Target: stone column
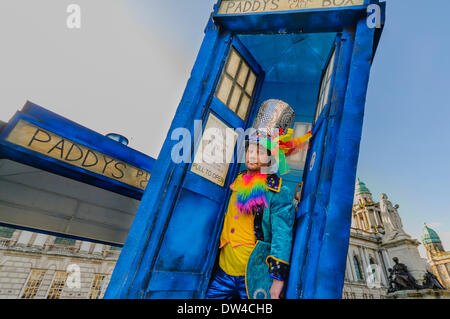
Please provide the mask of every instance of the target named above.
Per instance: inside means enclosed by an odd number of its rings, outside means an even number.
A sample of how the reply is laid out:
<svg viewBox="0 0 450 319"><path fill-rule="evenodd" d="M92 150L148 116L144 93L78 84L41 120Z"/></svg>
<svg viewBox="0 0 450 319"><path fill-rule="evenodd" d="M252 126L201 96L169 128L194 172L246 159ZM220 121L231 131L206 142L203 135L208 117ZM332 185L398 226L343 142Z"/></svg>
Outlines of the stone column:
<svg viewBox="0 0 450 319"><path fill-rule="evenodd" d="M364 212L363 215L366 225L365 231L370 230L370 228L371 224L369 220L369 215L368 217L367 212Z"/></svg>
<svg viewBox="0 0 450 319"><path fill-rule="evenodd" d="M95 244L94 251L93 249L93 254L99 254L101 255L102 254L103 246L105 245L101 244Z"/></svg>
<svg viewBox="0 0 450 319"><path fill-rule="evenodd" d="M37 235L34 241L33 246L41 248L43 248L49 236L45 234L37 234Z"/></svg>
<svg viewBox="0 0 450 319"><path fill-rule="evenodd" d="M26 231L22 231L18 239L17 244L23 246L27 246L29 243L33 234L32 232Z"/></svg>
<svg viewBox="0 0 450 319"><path fill-rule="evenodd" d="M370 210L366 210L366 217L368 221L368 228L369 230L372 229L373 223L372 224L372 219L370 215L371 215L370 212Z"/></svg>
<svg viewBox="0 0 450 319"><path fill-rule="evenodd" d="M443 278L443 282L440 283L443 285L445 285L443 286L447 288L449 287L449 283L450 277L448 269L446 265L447 264L442 264L438 266L442 269L444 269L443 271L445 275L446 279Z"/></svg>
<svg viewBox="0 0 450 319"><path fill-rule="evenodd" d="M351 282L355 281L355 277L353 273L353 265L350 259L349 253L350 255L350 249L348 255L347 253L347 258L348 272L349 278L348 278L350 281Z"/></svg>
<svg viewBox="0 0 450 319"><path fill-rule="evenodd" d="M88 253L90 250L92 244L91 242L83 241L81 244L80 248L80 252L84 253Z"/></svg>
<svg viewBox="0 0 450 319"><path fill-rule="evenodd" d="M381 251L383 259L387 268L392 268L391 260L385 249L382 249ZM386 270L387 272L387 269Z"/></svg>
<svg viewBox="0 0 450 319"><path fill-rule="evenodd" d="M380 257L378 250L375 254L377 256L375 256L380 269L381 275L381 280L384 285L387 286L388 284L387 276L385 267L383 262Z"/></svg>
<svg viewBox="0 0 450 319"><path fill-rule="evenodd" d="M377 226L382 225L382 223L379 217L378 212L374 209L373 211L375 220L377 224Z"/></svg>
<svg viewBox="0 0 450 319"><path fill-rule="evenodd" d="M367 267L367 263L365 259L363 248L364 247L358 247L359 249L359 254L361 257L361 259L362 265L361 265L363 269L361 269L363 273L364 280L367 280L367 272L366 274Z"/></svg>

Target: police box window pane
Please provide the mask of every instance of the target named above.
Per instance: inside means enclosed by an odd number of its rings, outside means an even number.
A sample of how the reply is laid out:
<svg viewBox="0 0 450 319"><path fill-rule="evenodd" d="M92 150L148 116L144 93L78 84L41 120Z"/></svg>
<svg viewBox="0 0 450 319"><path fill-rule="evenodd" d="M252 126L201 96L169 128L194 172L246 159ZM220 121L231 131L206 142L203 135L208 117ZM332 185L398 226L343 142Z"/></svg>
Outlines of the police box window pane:
<svg viewBox="0 0 450 319"><path fill-rule="evenodd" d="M221 76L215 95L218 99L243 120L245 121L247 117L250 104L257 80L255 72L251 69L249 65L236 50L236 49L232 47L228 56L226 64Z"/></svg>
<svg viewBox="0 0 450 319"><path fill-rule="evenodd" d="M247 80L249 69L249 67L244 63L243 63L240 69L239 75L237 79L238 84L242 87L244 87Z"/></svg>
<svg viewBox="0 0 450 319"><path fill-rule="evenodd" d="M242 99L238 113L238 115L241 119L245 119L250 105L250 101L251 101L250 97L245 94L244 94L242 98Z"/></svg>
<svg viewBox="0 0 450 319"><path fill-rule="evenodd" d="M255 73L251 71L247 82L246 89L245 89L247 93L251 96L253 93L253 92L256 82L257 77L256 77Z"/></svg>
<svg viewBox="0 0 450 319"><path fill-rule="evenodd" d="M230 55L227 67L226 69L228 74L233 78L236 77L237 70L239 69L239 66L241 62L241 58L239 54L233 49L232 48Z"/></svg>
<svg viewBox="0 0 450 319"><path fill-rule="evenodd" d="M216 96L222 103L227 104L228 98L231 91L232 86L233 86L233 79L225 75L222 80L222 83L216 95Z"/></svg>
<svg viewBox="0 0 450 319"><path fill-rule="evenodd" d="M327 68L321 82L321 86L319 96L316 113L315 118L315 122L318 119L321 113L327 104L330 90L332 74L333 74L336 50L334 50L331 58L327 66Z"/></svg>
<svg viewBox="0 0 450 319"><path fill-rule="evenodd" d="M236 113L239 103L242 93L242 92L239 87L235 86L228 106L232 111Z"/></svg>

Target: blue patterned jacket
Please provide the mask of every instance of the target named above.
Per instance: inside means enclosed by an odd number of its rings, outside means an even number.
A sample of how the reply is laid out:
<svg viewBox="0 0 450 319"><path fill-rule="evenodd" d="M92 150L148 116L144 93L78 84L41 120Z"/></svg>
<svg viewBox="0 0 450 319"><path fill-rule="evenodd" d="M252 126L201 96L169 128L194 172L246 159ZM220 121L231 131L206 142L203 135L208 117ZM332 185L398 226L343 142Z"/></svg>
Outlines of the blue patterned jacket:
<svg viewBox="0 0 450 319"><path fill-rule="evenodd" d="M268 207L255 212L254 227L255 236L257 240L257 244L253 250L247 263L246 280L247 293L250 298L259 298L258 291L262 292L262 296L267 298L273 278L287 282L293 237L293 227L295 216L293 201L293 197L289 188L281 185L282 179L276 175L270 175L268 178L266 195Z"/></svg>

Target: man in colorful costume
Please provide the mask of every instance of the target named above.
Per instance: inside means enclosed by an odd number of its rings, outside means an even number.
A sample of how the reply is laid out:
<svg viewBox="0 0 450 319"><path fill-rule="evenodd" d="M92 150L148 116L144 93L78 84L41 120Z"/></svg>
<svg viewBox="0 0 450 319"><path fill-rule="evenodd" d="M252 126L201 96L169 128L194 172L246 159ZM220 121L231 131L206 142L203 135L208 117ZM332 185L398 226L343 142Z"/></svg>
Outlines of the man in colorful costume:
<svg viewBox="0 0 450 319"><path fill-rule="evenodd" d="M285 157L307 148L311 133L296 139L292 138L292 130L288 128L292 125L295 115L291 107L280 100L268 100L263 103L253 126L257 133L246 141L245 165L247 170L240 173L230 187L232 191L220 239L220 249L218 266L212 278L206 294L206 298L217 299L226 299L230 298L279 299L288 277L293 234L294 215L293 198L288 187L282 185L282 179L276 174L268 172L270 159L276 158L275 166L281 175L289 171Z"/></svg>

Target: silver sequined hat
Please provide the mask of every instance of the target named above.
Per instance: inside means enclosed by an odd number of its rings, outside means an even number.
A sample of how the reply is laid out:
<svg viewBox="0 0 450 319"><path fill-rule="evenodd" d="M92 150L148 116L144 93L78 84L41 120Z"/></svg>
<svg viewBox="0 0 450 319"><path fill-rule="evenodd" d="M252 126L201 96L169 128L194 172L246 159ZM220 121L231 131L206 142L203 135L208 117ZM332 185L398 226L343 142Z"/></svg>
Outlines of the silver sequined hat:
<svg viewBox="0 0 450 319"><path fill-rule="evenodd" d="M270 136L282 129L284 133L288 131L286 130L291 127L295 119L295 113L291 106L284 102L280 100L274 99L270 99L265 101L261 104L260 109L252 126L260 135Z"/></svg>

